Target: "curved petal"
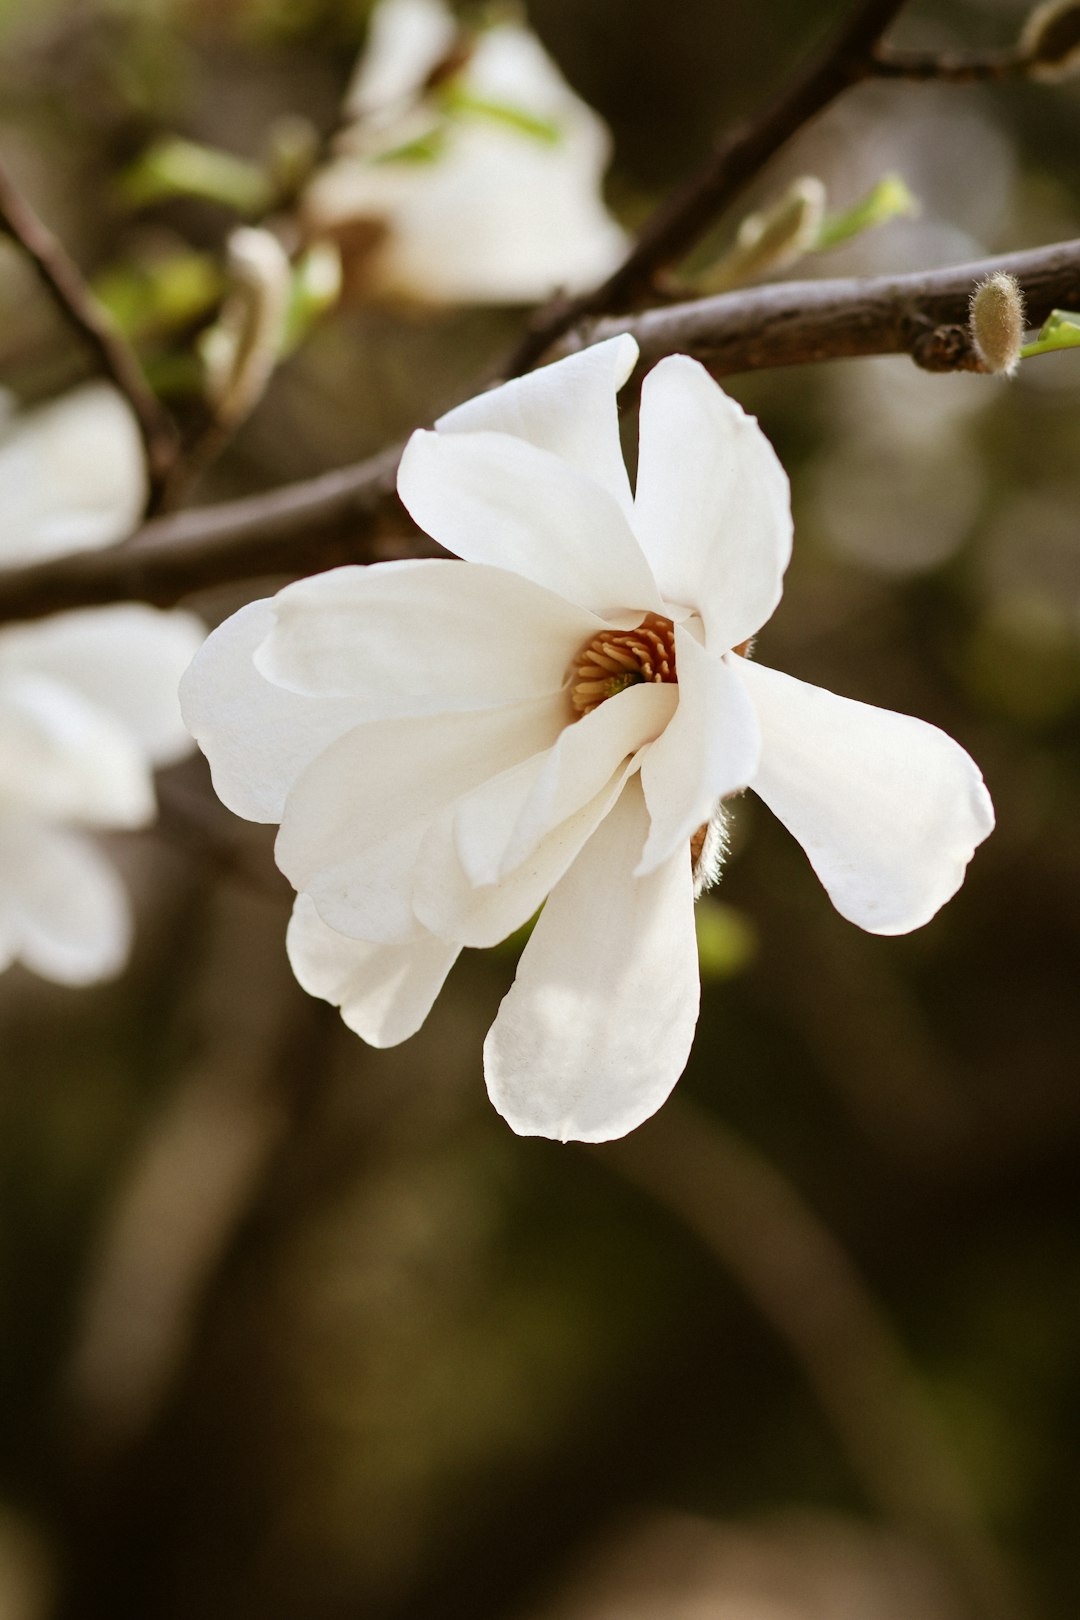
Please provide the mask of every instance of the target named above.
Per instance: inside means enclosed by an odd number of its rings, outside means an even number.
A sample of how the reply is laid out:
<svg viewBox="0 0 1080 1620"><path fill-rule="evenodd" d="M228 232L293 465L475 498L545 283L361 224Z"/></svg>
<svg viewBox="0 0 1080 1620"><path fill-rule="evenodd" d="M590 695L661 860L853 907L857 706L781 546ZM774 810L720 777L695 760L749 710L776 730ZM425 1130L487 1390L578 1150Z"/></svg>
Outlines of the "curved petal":
<svg viewBox="0 0 1080 1620"><path fill-rule="evenodd" d="M418 853L429 823L459 796L553 743L563 723L565 697L464 714L375 722L355 728L322 753L303 774L287 798L276 848L278 864L297 889L309 892L323 918L333 928L354 938L391 943L414 939L423 932L413 913L412 896Z"/></svg>
<svg viewBox="0 0 1080 1620"><path fill-rule="evenodd" d="M650 1116L667 1097L687 1062L698 1014L699 988L690 858L683 849L648 877L632 878L649 826L641 789L632 780L549 899L521 958L515 983L504 1000L485 1044L485 1075L493 1104L518 1134L598 1142L621 1136Z"/></svg>
<svg viewBox="0 0 1080 1620"><path fill-rule="evenodd" d="M181 610L163 611L134 602L59 614L32 625L11 627L0 638L0 669L31 669L66 683L119 722L155 766L170 764L192 751L192 740L182 721L177 693L179 680L206 637L206 629L197 617Z"/></svg>
<svg viewBox="0 0 1080 1620"><path fill-rule="evenodd" d="M676 688L668 684L641 684L631 687L564 728L552 748L491 780L459 802L453 813L455 844L463 870L473 884L486 885L501 881L530 855L545 835L592 800L625 761L663 732L677 706Z"/></svg>
<svg viewBox="0 0 1080 1620"><path fill-rule="evenodd" d="M0 566L16 566L113 543L133 530L143 510L147 489L143 444L132 411L115 387L94 381L23 413L14 413L0 431Z"/></svg>
<svg viewBox="0 0 1080 1620"><path fill-rule="evenodd" d="M451 10L440 0L382 0L371 9L365 49L346 93L345 110L351 117L368 119L397 113L422 89L429 74L451 51L457 37L457 25Z"/></svg>
<svg viewBox="0 0 1080 1620"><path fill-rule="evenodd" d="M179 696L184 721L209 761L214 788L222 802L237 814L259 823L280 821L288 791L310 763L356 723L356 701L352 696L329 698L304 696L271 684L256 670L255 652L275 626L272 601L265 599L246 605L214 631L201 648L180 683Z"/></svg>
<svg viewBox="0 0 1080 1620"><path fill-rule="evenodd" d="M447 549L472 562L488 563L513 571L606 618L663 608L647 562L616 500L598 482L560 458L501 432L448 433L419 431L410 438L398 471L398 492L417 524Z"/></svg>
<svg viewBox="0 0 1080 1620"><path fill-rule="evenodd" d="M62 985L81 986L113 977L125 966L130 946L131 920L127 896L116 872L89 839L33 820L6 816L0 818L0 968L18 959L35 972Z"/></svg>
<svg viewBox="0 0 1080 1620"><path fill-rule="evenodd" d="M418 715L498 706L559 691L566 683L568 667L580 647L603 628L602 620L549 591L503 569L447 560L414 560L332 570L285 588L273 601L274 627L255 655L256 667L275 684L299 692L330 697L352 696L356 723L398 715Z"/></svg>
<svg viewBox="0 0 1080 1620"><path fill-rule="evenodd" d="M710 653L682 626L675 627L679 704L669 725L642 757L641 780L652 824L636 876L640 876L658 867L710 819L719 799L748 785L758 766L761 745L760 730L752 704L728 660Z"/></svg>
<svg viewBox="0 0 1080 1620"><path fill-rule="evenodd" d="M738 670L757 711L763 734L762 761L751 787L800 842L839 913L874 934L903 934L925 924L960 887L971 855L994 827L993 808L979 770L964 750L944 732L920 720L846 699L753 662L743 662Z"/></svg>
<svg viewBox="0 0 1080 1620"><path fill-rule="evenodd" d="M633 502L621 446L616 395L631 375L638 356L637 342L628 334L621 334L479 395L441 417L435 425L438 432L498 431L553 453L603 485L629 516Z"/></svg>
<svg viewBox="0 0 1080 1620"><path fill-rule="evenodd" d="M664 359L647 375L642 390L639 463L635 505L635 530L666 600L695 607L703 617L709 649L721 655L751 637L770 618L782 594L782 576L790 558L792 534L788 480L770 444L754 420L721 390L699 363L679 354Z"/></svg>
<svg viewBox="0 0 1080 1620"><path fill-rule="evenodd" d="M448 815L435 820L429 828L420 851L414 897L415 914L434 933L467 946L484 947L494 945L528 922L567 871L618 798L636 765L632 759L624 764L587 803L545 833L512 871L496 883L476 885L464 870L455 841L454 819Z"/></svg>
<svg viewBox="0 0 1080 1620"><path fill-rule="evenodd" d="M287 932L287 951L294 974L304 990L339 1007L344 1023L371 1045L380 1048L396 1045L413 1035L423 1023L461 949L427 935L406 944L376 944L355 940L337 933L322 920L309 896L298 895Z"/></svg>
<svg viewBox="0 0 1080 1620"><path fill-rule="evenodd" d="M126 730L114 718L64 682L30 671L5 673L0 681L0 800L48 820L73 821L104 827L144 826L154 818L155 796L148 761Z"/></svg>

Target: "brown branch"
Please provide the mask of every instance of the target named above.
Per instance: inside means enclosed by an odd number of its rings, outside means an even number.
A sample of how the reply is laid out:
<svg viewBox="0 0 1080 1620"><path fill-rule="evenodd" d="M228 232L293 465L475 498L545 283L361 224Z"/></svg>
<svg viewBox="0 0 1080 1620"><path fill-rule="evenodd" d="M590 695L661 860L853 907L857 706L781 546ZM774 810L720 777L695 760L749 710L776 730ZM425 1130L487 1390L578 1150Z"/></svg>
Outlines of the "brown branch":
<svg viewBox="0 0 1080 1620"><path fill-rule="evenodd" d="M998 83L1025 77L1032 66L1031 52L1015 47L984 53L938 53L895 50L880 46L871 59L871 76L925 82L945 82L963 84L982 82Z"/></svg>
<svg viewBox="0 0 1080 1620"><path fill-rule="evenodd" d="M845 1250L785 1177L719 1121L677 1098L630 1137L589 1151L683 1221L736 1279L797 1360L872 1503L937 1547L961 1582L981 1620L1018 1620L1029 1611L1004 1560L982 1528L972 1491L901 1346Z"/></svg>
<svg viewBox="0 0 1080 1620"><path fill-rule="evenodd" d="M0 165L0 231L6 232L22 249L58 310L95 356L98 364L127 400L136 419L144 446L153 506L177 453L178 439L173 422L147 384L137 360L120 331L89 290L80 271L57 238L40 219Z"/></svg>
<svg viewBox="0 0 1080 1620"><path fill-rule="evenodd" d="M589 323L558 347L561 354L630 330L640 345L643 366L674 352L689 353L706 362L715 375L852 357L905 353L930 370L975 369L966 335L958 344L954 329L965 328L972 286L998 269L1012 273L1024 290L1028 321L1037 327L1055 307L1080 305L1080 238L1062 243L958 266L897 276L778 283L644 312L631 318L609 318Z"/></svg>
<svg viewBox="0 0 1080 1620"><path fill-rule="evenodd" d="M572 299L558 299L538 313L505 366L504 375L517 375L531 368L557 339L588 316L628 307L657 274L684 256L740 191L796 132L851 86L874 73L874 53L883 33L903 5L905 0L861 0L843 26L808 67L780 97L755 118L732 129L703 168L678 190L651 216L624 261L603 284Z"/></svg>
<svg viewBox="0 0 1080 1620"><path fill-rule="evenodd" d="M748 289L632 316L587 323L562 345L564 353L625 330L637 337L645 365L676 351L698 356L720 377L745 371L857 356L907 353L933 369L959 369L971 364L962 329L972 285L997 269L1009 270L1023 286L1030 320L1038 325L1055 306L1080 307L1080 239L1043 248L930 272L891 277L786 283ZM393 492L399 445L368 461L246 499L154 519L122 548L72 557L0 575L0 621L24 620L67 609L132 598L166 606L207 587L263 577L306 574L346 562L368 562L389 554L438 554L431 541L415 534L401 546L402 513Z"/></svg>

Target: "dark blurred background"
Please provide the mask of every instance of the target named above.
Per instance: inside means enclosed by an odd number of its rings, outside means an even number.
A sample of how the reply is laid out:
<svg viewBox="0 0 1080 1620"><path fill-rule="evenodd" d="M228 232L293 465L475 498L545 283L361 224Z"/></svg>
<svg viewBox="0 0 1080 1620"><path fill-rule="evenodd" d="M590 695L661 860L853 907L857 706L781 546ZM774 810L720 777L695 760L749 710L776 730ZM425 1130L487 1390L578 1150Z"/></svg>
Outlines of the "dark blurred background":
<svg viewBox="0 0 1080 1620"><path fill-rule="evenodd" d="M292 984L282 946L290 898L264 836L216 806L199 760L161 780L162 825L114 846L139 896L139 950L125 979L97 992L64 991L13 970L0 983L0 1617L316 1620L1071 1620L1080 1610L1078 925L1080 921L1080 353L1027 361L1017 380L926 376L900 357L731 379L775 443L794 483L797 543L783 606L759 642L760 657L804 679L944 725L981 763L996 803L999 827L942 916L908 939L869 938L835 914L796 845L752 798L737 804L732 859L702 919L705 996L693 1060L670 1107L625 1144L583 1148L515 1138L486 1102L482 1037L513 974L514 946L465 955L419 1037L389 1053L370 1051ZM1 0L0 153L90 276L121 303L150 265L196 256L209 283L235 215L213 202L127 208L117 178L156 135L177 132L256 160L286 115L332 128L370 8L354 0ZM923 208L806 265L800 275L918 269L1080 235L1080 85L979 88L881 84L859 88L797 140L716 234L794 175L819 174L839 209L894 170ZM530 19L571 82L610 121L617 149L608 198L629 225L702 157L713 134L766 100L845 7L778 0L531 0ZM464 392L521 323L515 311L424 314L347 306L324 318L196 493L211 500L305 475L376 449ZM85 365L10 248L0 243L0 366L4 383L35 396L74 382ZM917 46L1009 44L1025 16L1014 0L923 0L906 9L895 40ZM202 319L198 296L167 333L132 323L152 373L182 399L184 322ZM244 598L221 590L194 603L212 621Z"/></svg>

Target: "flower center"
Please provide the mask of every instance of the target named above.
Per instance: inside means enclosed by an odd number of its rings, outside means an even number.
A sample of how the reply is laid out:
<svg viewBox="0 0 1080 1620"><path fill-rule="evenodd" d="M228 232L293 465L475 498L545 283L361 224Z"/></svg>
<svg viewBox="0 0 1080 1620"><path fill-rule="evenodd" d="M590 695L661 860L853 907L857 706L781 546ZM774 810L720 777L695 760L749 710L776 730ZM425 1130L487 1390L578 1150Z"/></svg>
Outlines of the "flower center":
<svg viewBox="0 0 1080 1620"><path fill-rule="evenodd" d="M633 684L644 683L677 683L674 624L667 618L650 612L636 629L622 631L606 631L595 637L581 650L573 666L571 700L579 714L584 715Z"/></svg>

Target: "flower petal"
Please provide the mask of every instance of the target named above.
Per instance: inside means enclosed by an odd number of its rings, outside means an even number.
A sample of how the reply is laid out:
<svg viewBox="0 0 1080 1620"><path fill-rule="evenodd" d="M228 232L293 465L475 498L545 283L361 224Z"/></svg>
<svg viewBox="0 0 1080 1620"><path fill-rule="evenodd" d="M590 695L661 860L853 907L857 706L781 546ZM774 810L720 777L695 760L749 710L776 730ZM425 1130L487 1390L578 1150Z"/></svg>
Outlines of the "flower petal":
<svg viewBox="0 0 1080 1620"><path fill-rule="evenodd" d="M452 51L458 32L454 15L441 0L382 0L371 9L365 49L346 93L345 110L353 118L377 118L398 113L422 89L429 75Z"/></svg>
<svg viewBox="0 0 1080 1620"><path fill-rule="evenodd" d="M355 938L391 943L417 938L422 931L413 913L412 898L417 857L427 826L459 796L554 742L564 721L565 696L466 714L375 722L355 728L322 753L303 774L287 798L276 852L279 865L298 890L309 892L323 918L334 929Z"/></svg>
<svg viewBox="0 0 1080 1620"><path fill-rule="evenodd" d="M642 785L652 824L636 876L640 876L658 867L710 819L719 799L746 786L757 769L761 747L760 730L752 704L728 660L706 651L686 628L675 626L675 638L679 701L677 711L664 731L644 754L641 770Z"/></svg>
<svg viewBox="0 0 1080 1620"><path fill-rule="evenodd" d="M606 618L663 608L647 562L615 498L599 483L556 455L500 432L448 433L419 431L410 438L399 469L397 490L416 523L447 549L471 562L488 563L513 571Z"/></svg>
<svg viewBox="0 0 1080 1620"><path fill-rule="evenodd" d="M32 625L10 627L0 638L0 672L9 669L33 670L64 682L119 721L155 766L172 763L193 751L191 738L183 723L177 693L179 680L206 637L206 629L194 615L181 611L161 611L135 602L59 614Z"/></svg>
<svg viewBox="0 0 1080 1620"><path fill-rule="evenodd" d="M0 681L0 801L46 819L73 821L104 827L133 827L146 825L155 815L155 797L149 766L140 748L117 720L63 681L31 671L5 673Z"/></svg>
<svg viewBox="0 0 1080 1620"><path fill-rule="evenodd" d="M15 412L0 428L0 566L16 566L113 543L135 528L143 508L147 488L143 445L132 411L117 390L106 383L88 383L24 413Z"/></svg>
<svg viewBox="0 0 1080 1620"><path fill-rule="evenodd" d="M294 974L304 990L339 1007L345 1024L373 1047L391 1047L408 1038L421 1027L459 953L459 947L427 935L406 944L375 944L351 939L336 932L323 921L309 896L298 895L287 932L287 950Z"/></svg>
<svg viewBox="0 0 1080 1620"><path fill-rule="evenodd" d="M709 650L722 654L753 636L772 614L781 596L783 574L790 557L792 529L788 480L770 444L754 420L721 390L699 363L679 354L663 359L646 377L642 391L639 464L635 505L635 530L666 600L695 607L703 618Z"/></svg>
<svg viewBox="0 0 1080 1620"><path fill-rule="evenodd" d="M215 790L222 802L237 814L258 822L278 822L289 790L311 761L356 723L355 697L314 698L288 691L267 681L255 667L254 654L276 625L272 603L265 598L243 607L209 636L180 683L179 696L185 722L209 761Z"/></svg>
<svg viewBox="0 0 1080 1620"><path fill-rule="evenodd" d="M422 844L414 901L417 916L434 933L467 946L486 947L498 943L530 920L574 861L617 800L637 763L628 759L587 803L545 833L512 871L496 883L477 885L465 873L455 842L454 818L445 816L433 821Z"/></svg>
<svg viewBox="0 0 1080 1620"><path fill-rule="evenodd" d="M633 500L621 447L616 395L631 375L638 356L637 342L628 334L622 334L479 395L443 416L436 424L438 432L498 431L553 453L604 485L628 515L632 512Z"/></svg>
<svg viewBox="0 0 1080 1620"><path fill-rule="evenodd" d="M119 877L91 840L33 819L0 816L0 969L18 959L38 974L59 983L78 987L115 976L126 963L130 945L131 921L127 897Z"/></svg>
<svg viewBox="0 0 1080 1620"><path fill-rule="evenodd" d="M979 770L964 750L941 730L917 719L846 699L758 664L744 661L738 671L757 711L763 734L762 761L751 787L800 842L839 913L874 934L903 934L925 924L960 887L971 855L994 827L993 808Z"/></svg>
<svg viewBox="0 0 1080 1620"><path fill-rule="evenodd" d="M255 654L256 667L273 683L302 693L352 697L356 723L397 715L426 714L497 706L562 690L570 663L579 648L603 628L603 621L545 589L502 569L448 560L415 560L360 567L343 567L285 588L273 601L274 628Z"/></svg>
<svg viewBox="0 0 1080 1620"><path fill-rule="evenodd" d="M698 1014L699 988L690 858L684 849L647 877L631 877L648 832L648 817L640 787L632 781L550 897L522 956L514 985L504 999L485 1045L485 1072L491 1101L517 1133L565 1140L602 1141L623 1135L651 1115L667 1097L687 1062Z"/></svg>
<svg viewBox="0 0 1080 1620"><path fill-rule="evenodd" d="M498 883L530 856L544 836L592 800L626 760L661 734L676 710L677 690L670 684L640 684L624 691L564 728L552 748L488 782L459 802L453 814L456 847L463 870L474 885Z"/></svg>

